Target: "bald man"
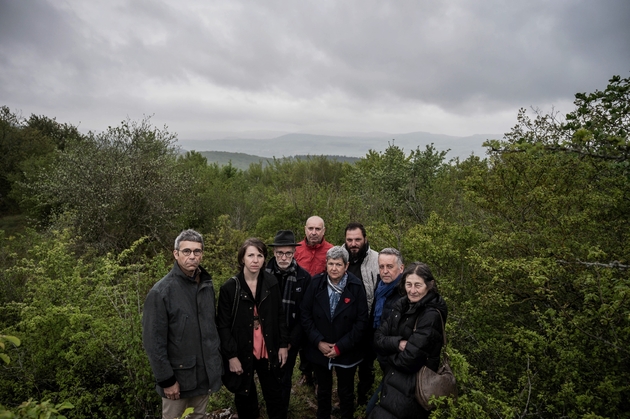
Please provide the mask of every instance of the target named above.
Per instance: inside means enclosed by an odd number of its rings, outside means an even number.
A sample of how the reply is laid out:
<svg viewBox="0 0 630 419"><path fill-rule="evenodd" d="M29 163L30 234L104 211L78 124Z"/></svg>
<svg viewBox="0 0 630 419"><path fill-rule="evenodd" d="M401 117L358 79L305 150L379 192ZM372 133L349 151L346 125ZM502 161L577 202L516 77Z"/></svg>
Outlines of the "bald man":
<svg viewBox="0 0 630 419"><path fill-rule="evenodd" d="M306 220L305 231L305 239L299 243L299 247L297 247L295 252L294 257L298 264L308 272L312 276L322 273L326 270L326 252L334 246L324 239L326 229L322 218L318 216L312 216Z"/></svg>

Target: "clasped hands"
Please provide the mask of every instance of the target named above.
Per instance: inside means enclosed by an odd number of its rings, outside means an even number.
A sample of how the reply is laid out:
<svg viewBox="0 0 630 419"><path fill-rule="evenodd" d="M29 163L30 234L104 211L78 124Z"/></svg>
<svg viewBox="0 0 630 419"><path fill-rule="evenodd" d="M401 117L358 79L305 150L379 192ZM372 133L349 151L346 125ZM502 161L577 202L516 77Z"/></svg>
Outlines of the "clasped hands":
<svg viewBox="0 0 630 419"><path fill-rule="evenodd" d="M322 341L321 340L318 344L318 348L323 355L329 358L336 358L338 355L334 348L336 344Z"/></svg>

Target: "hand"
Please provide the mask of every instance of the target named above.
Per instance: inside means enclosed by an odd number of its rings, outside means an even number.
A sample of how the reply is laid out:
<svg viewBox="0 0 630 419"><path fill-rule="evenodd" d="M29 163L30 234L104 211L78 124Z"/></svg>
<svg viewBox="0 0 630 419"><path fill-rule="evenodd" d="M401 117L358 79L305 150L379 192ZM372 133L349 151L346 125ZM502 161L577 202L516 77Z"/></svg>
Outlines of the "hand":
<svg viewBox="0 0 630 419"><path fill-rule="evenodd" d="M169 387L165 388L164 389L165 396L167 399L178 400L180 397L180 387L178 382L175 383L175 384Z"/></svg>
<svg viewBox="0 0 630 419"><path fill-rule="evenodd" d="M288 349L286 348L280 348L278 352L278 355L280 363L280 367L283 367L285 364L287 360L288 356Z"/></svg>
<svg viewBox="0 0 630 419"><path fill-rule="evenodd" d="M405 350L407 342L406 340L401 340L399 343L398 348L401 352Z"/></svg>
<svg viewBox="0 0 630 419"><path fill-rule="evenodd" d="M229 359L229 370L234 373L238 375L242 374L243 372L242 366L239 359L236 357L234 357Z"/></svg>
<svg viewBox="0 0 630 419"><path fill-rule="evenodd" d="M336 352L334 349L335 344L329 343L323 341L319 341L318 348L323 355L329 358L333 358L337 356Z"/></svg>

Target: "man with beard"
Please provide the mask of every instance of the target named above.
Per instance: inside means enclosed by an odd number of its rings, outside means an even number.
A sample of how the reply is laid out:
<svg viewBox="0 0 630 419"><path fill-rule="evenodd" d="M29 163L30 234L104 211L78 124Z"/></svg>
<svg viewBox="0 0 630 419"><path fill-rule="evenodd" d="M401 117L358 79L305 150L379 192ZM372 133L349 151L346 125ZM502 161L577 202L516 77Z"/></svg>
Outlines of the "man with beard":
<svg viewBox="0 0 630 419"><path fill-rule="evenodd" d="M352 222L346 226L345 233L345 242L344 246L349 254L349 265L348 270L362 281L366 292L368 307L368 312L371 312L374 298L374 292L377 282L379 272L378 259L378 253L371 249L367 240L366 231L362 223ZM359 364L358 369L357 401L359 405L366 405L374 382L374 362L377 356L372 347L373 333L373 328L368 328L365 334L362 347L364 348L364 356L363 361Z"/></svg>
<svg viewBox="0 0 630 419"><path fill-rule="evenodd" d="M313 276L321 273L326 270L326 252L334 246L323 238L326 230L324 224L324 220L318 216L312 216L306 220L305 231L305 239L299 245L294 255L296 262Z"/></svg>
<svg viewBox="0 0 630 419"><path fill-rule="evenodd" d="M300 318L300 308L304 293L311 279L309 273L300 266L294 258L296 247L302 245L295 243L294 232L287 230L279 230L276 235L273 243L267 246L273 247L273 256L265 269L276 277L282 294L282 303L286 322L290 336L288 356L281 381L282 389L282 399L284 412L284 417L287 417L291 392L293 369L295 365L297 356L303 341L303 331Z"/></svg>

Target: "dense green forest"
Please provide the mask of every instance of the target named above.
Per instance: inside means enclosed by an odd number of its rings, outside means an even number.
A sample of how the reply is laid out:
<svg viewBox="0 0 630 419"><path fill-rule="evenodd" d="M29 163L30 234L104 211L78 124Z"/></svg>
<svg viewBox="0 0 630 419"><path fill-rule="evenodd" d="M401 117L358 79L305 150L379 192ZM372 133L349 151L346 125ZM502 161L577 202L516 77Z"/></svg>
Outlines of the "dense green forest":
<svg viewBox="0 0 630 419"><path fill-rule="evenodd" d="M238 169L247 170L252 163L262 163L263 167L273 163L274 159L249 154L218 151L200 151L200 154L210 163L216 163L221 166L231 165ZM325 156L330 159L342 162L354 163L359 159L355 157L337 156ZM298 155L291 157L286 157L280 158L281 160L288 159L307 159L311 156L303 155Z"/></svg>
<svg viewBox="0 0 630 419"><path fill-rule="evenodd" d="M65 402L75 407L62 411L68 417L146 418L159 413L159 402L141 342L140 319L145 293L172 265L172 242L181 228L195 228L205 234L204 266L214 275L216 289L237 270L236 250L245 237L257 235L269 243L278 229L293 229L301 239L306 218L316 213L326 221L328 241L341 244L345 225L352 220L364 223L372 248L399 247L407 262L419 260L430 264L449 307L448 350L461 392L456 403L444 404L432 414L436 418L630 418L630 78L613 77L602 91L576 94L574 110L566 115L520 110L514 127L500 140L486 143L487 156L449 161L433 147L405 151L392 144L383 152L371 152L353 164L317 156L252 165L246 170L209 163L199 152L177 153L176 135L147 121L127 121L98 133L81 134L76 127L45 116L24 117L3 106L0 111L0 404L14 413L19 404L29 400L31 409L44 411ZM308 395L297 392L290 409L295 417L307 417ZM229 407L232 399L223 391L211 400L211 409ZM0 417L14 417L6 410Z"/></svg>

